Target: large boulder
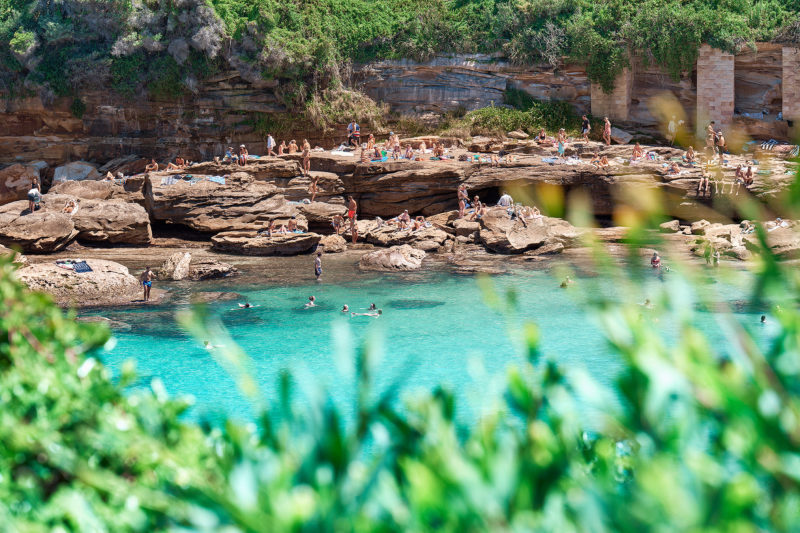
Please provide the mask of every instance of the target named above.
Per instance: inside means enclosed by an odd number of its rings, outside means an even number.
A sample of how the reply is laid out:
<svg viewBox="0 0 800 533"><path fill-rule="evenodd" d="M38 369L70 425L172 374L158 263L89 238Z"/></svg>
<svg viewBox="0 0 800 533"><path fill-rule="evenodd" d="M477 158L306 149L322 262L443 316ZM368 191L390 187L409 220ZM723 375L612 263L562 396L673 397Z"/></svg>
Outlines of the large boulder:
<svg viewBox="0 0 800 533"><path fill-rule="evenodd" d="M347 250L347 241L340 235L332 234L322 238L319 243L319 247L326 253L340 253Z"/></svg>
<svg viewBox="0 0 800 533"><path fill-rule="evenodd" d="M245 167L241 167L231 164L219 163L212 161L197 163L186 169L186 172L192 175L217 175L222 176L230 174L234 172L245 172L257 181L268 181L283 178L291 178L297 176L302 173L300 165L298 161L275 157L266 157L258 160L249 161Z"/></svg>
<svg viewBox="0 0 800 533"><path fill-rule="evenodd" d="M149 244L152 239L152 234L149 217L145 209L140 205L119 200L78 200L79 208L72 218L79 234L77 239L96 242L135 244Z"/></svg>
<svg viewBox="0 0 800 533"><path fill-rule="evenodd" d="M550 249L562 249L551 245L556 243L567 244L579 236L578 231L566 221L544 217L537 220L528 221L524 224L519 220L510 219L505 209L490 209L480 221L479 241L489 250L497 253L510 254L519 254L546 246Z"/></svg>
<svg viewBox="0 0 800 533"><path fill-rule="evenodd" d="M188 277L189 273L190 265L192 258L191 254L187 252L176 252L167 258L163 264L156 270L157 279L162 280L168 280L179 281Z"/></svg>
<svg viewBox="0 0 800 533"><path fill-rule="evenodd" d="M25 199L30 188L32 180L40 178L38 167L30 165L14 164L0 170L0 205L6 204L15 201Z"/></svg>
<svg viewBox="0 0 800 533"><path fill-rule="evenodd" d="M26 264L28 261L27 257L20 253L12 249L10 249L0 244L0 257L10 257L13 263L22 264Z"/></svg>
<svg viewBox="0 0 800 533"><path fill-rule="evenodd" d="M71 216L65 213L49 211L44 208L33 213L28 213L28 203L24 201L17 201L0 207L0 243L9 246L17 246L27 253L46 253L58 251L66 247L77 237L78 233Z"/></svg>
<svg viewBox="0 0 800 533"><path fill-rule="evenodd" d="M775 255L781 259L795 259L800 258L800 233L796 229L790 228L778 227L767 232L767 241L770 248ZM756 253L760 251L760 245L757 234L752 233L743 236L744 246L749 250Z"/></svg>
<svg viewBox="0 0 800 533"><path fill-rule="evenodd" d="M103 180L99 181L71 181L54 183L47 194L62 194L84 199L100 200L115 199L145 205L144 188L145 180L143 176L127 178L122 184Z"/></svg>
<svg viewBox="0 0 800 533"><path fill-rule="evenodd" d="M188 279L196 281L225 278L236 274L239 270L227 263L221 262L214 259L199 259L191 263L189 270Z"/></svg>
<svg viewBox="0 0 800 533"><path fill-rule="evenodd" d="M54 183L65 181L96 180L100 179L102 176L93 164L82 161L73 162L57 167L53 179Z"/></svg>
<svg viewBox="0 0 800 533"><path fill-rule="evenodd" d="M194 183L183 179L171 184L173 176L151 173L148 177L146 204L152 219L166 221L187 226L198 231L211 233L225 231L258 230L264 228L273 218L280 224L285 224L295 215L299 229L307 229L306 219L299 213L297 204L287 202L276 185L258 181L249 181L236 175L227 179L224 185L206 180Z"/></svg>
<svg viewBox="0 0 800 533"><path fill-rule="evenodd" d="M359 260L359 268L363 270L392 271L406 271L419 269L426 255L425 251L417 249L408 245L400 245L386 249L382 249L367 253Z"/></svg>
<svg viewBox="0 0 800 533"><path fill-rule="evenodd" d="M49 293L59 305L66 306L86 307L128 304L137 301L142 301L142 288L138 279L131 274L125 266L111 261L96 259L85 259L93 272L77 273L70 269L61 268L53 262L33 264L19 269L14 275L32 290ZM151 293L151 298L155 300L162 298L164 292L154 288Z"/></svg>
<svg viewBox="0 0 800 533"><path fill-rule="evenodd" d="M424 251L428 252L436 250L442 246L449 237L448 233L433 226L419 229L415 231L408 229L400 229L396 226L385 224L380 229L374 229L375 222L362 220L359 224L359 234L365 242L382 247L397 246L407 244Z"/></svg>
<svg viewBox="0 0 800 533"><path fill-rule="evenodd" d="M263 235L259 235L251 231L233 231L220 233L212 237L212 248L217 251L243 255L262 256L290 256L303 254L313 251L321 240L321 236L314 233L301 233L277 234L270 237Z"/></svg>

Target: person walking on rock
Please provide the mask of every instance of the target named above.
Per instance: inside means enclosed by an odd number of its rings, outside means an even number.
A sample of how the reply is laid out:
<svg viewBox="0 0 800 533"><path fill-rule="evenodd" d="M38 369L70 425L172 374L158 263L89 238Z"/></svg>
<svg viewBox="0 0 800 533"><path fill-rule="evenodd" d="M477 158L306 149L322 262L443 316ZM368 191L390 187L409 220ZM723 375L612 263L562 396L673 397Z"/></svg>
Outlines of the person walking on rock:
<svg viewBox="0 0 800 533"><path fill-rule="evenodd" d="M603 138L606 145L611 146L611 125L610 121L608 117L604 117L604 123Z"/></svg>
<svg viewBox="0 0 800 533"><path fill-rule="evenodd" d="M142 274L140 278L143 286L143 299L145 302L149 301L152 284L152 281L154 276L149 265Z"/></svg>
<svg viewBox="0 0 800 533"><path fill-rule="evenodd" d="M269 134L268 133L266 145L267 143L267 155L270 156L276 156L276 154L274 150L276 146L275 140L271 134Z"/></svg>
<svg viewBox="0 0 800 533"><path fill-rule="evenodd" d="M318 251L315 258L314 263L314 269L315 273L316 281L320 281L322 273L322 260L321 262L322 252Z"/></svg>
<svg viewBox="0 0 800 533"><path fill-rule="evenodd" d="M583 138L585 142L589 142L588 136L591 129L591 124L589 120L586 115L583 115L581 119L582 121L582 125L581 130Z"/></svg>

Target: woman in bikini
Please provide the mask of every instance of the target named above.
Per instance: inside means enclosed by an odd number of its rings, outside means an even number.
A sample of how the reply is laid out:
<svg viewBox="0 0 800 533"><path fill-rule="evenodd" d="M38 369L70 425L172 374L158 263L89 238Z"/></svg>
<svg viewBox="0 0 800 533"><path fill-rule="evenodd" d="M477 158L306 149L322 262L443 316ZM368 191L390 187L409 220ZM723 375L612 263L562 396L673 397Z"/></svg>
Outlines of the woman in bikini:
<svg viewBox="0 0 800 533"><path fill-rule="evenodd" d="M303 141L302 162L303 169L305 177L310 175L310 155L311 147L309 142L305 138Z"/></svg>
<svg viewBox="0 0 800 533"><path fill-rule="evenodd" d="M547 137L546 132L544 128L541 128L539 133L536 138L536 142L539 144L543 144L547 142Z"/></svg>
<svg viewBox="0 0 800 533"><path fill-rule="evenodd" d="M608 117L604 117L604 125L603 138L606 144L610 146L611 142L611 124Z"/></svg>
<svg viewBox="0 0 800 533"><path fill-rule="evenodd" d="M241 145L240 147L239 154L239 160L238 164L241 166L245 166L247 162L248 156L249 155L245 145Z"/></svg>
<svg viewBox="0 0 800 533"><path fill-rule="evenodd" d="M295 140L293 139L292 138L288 147L288 153L291 154L298 152L298 146Z"/></svg>
<svg viewBox="0 0 800 533"><path fill-rule="evenodd" d="M311 202L313 203L315 199L315 197L318 191L318 183L319 177L317 176L312 179L312 182L309 188L309 192L311 195Z"/></svg>
<svg viewBox="0 0 800 533"><path fill-rule="evenodd" d="M632 161L636 161L644 156L644 153L642 148L638 142L636 142L634 147L632 157Z"/></svg>
<svg viewBox="0 0 800 533"><path fill-rule="evenodd" d="M694 163L696 160L696 155L692 146L689 146L689 147L686 152L684 158L687 163Z"/></svg>
<svg viewBox="0 0 800 533"><path fill-rule="evenodd" d="M457 189L457 197L459 208L459 218L464 218L466 206L468 202L468 194L467 189L465 184L460 184Z"/></svg>
<svg viewBox="0 0 800 533"><path fill-rule="evenodd" d="M282 140L281 143L278 148L278 155L284 155L287 149L287 146L285 140Z"/></svg>

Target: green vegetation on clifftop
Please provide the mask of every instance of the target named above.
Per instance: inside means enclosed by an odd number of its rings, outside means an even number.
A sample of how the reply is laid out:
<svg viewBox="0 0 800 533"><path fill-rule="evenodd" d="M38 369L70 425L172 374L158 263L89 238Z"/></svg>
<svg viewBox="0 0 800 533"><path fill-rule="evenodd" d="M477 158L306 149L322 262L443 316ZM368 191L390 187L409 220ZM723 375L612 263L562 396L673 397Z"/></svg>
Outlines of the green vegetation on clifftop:
<svg viewBox="0 0 800 533"><path fill-rule="evenodd" d="M286 87L286 102L295 106L342 78L347 62L386 58L426 59L439 52L498 52L518 63L547 61L557 66L564 57L586 65L590 78L609 88L618 72L626 65L629 50L675 75L694 64L699 43L706 42L729 51L758 40L768 40L798 20L799 0L598 0L401 0L105 0L0 0L0 89L13 95L45 86L56 95L74 95L85 87L110 86L128 96L145 88L156 97L173 98L196 89L199 80L226 64L236 67L248 78L279 78Z"/></svg>

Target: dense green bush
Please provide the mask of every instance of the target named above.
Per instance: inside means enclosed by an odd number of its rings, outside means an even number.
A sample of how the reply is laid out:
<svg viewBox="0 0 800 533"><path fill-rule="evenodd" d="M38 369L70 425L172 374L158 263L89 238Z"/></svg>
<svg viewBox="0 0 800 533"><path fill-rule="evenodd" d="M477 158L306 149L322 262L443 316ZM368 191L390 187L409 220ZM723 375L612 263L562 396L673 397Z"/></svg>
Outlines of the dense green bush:
<svg viewBox="0 0 800 533"><path fill-rule="evenodd" d="M657 64L675 76L692 65L701 41L731 51L757 39L768 40L799 19L796 0L739 0L725 3L711 0L647 0L643 3L630 0L446 0L393 2L389 0L332 0L280 2L276 0L163 0L155 3L130 0L61 0L53 3L34 0L0 0L0 79L9 91L26 79L47 85L57 94L71 94L85 87L109 83L126 95L146 87L163 96L176 97L204 73L200 62L187 60L191 53L200 53L212 63L231 62L247 76L277 78L319 91L340 80L340 68L348 62L384 58L426 59L439 52L502 52L515 63L547 62L558 68L564 57L586 65L590 79L609 89L632 53ZM146 58L138 66L120 81L120 62L131 56ZM180 78L168 67L163 82L159 76L168 56L180 66ZM296 98L286 103L302 107L307 98Z"/></svg>

